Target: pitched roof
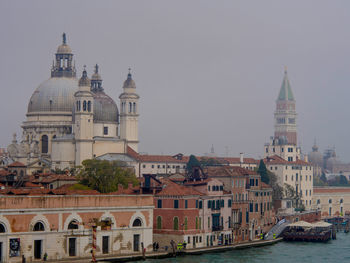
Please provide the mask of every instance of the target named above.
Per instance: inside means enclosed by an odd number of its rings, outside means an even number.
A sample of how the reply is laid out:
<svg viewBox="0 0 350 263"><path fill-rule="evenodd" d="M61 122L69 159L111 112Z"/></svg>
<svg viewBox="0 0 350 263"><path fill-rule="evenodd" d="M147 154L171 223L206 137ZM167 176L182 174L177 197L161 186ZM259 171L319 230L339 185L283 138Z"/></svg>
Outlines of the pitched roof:
<svg viewBox="0 0 350 263"><path fill-rule="evenodd" d="M232 176L239 176L252 175L256 175L258 174L254 171L240 167L236 166L213 166L211 167L207 167L207 169L206 171L209 177L213 177Z"/></svg>
<svg viewBox="0 0 350 263"><path fill-rule="evenodd" d="M170 180L166 179L162 179L163 187L161 191L156 194L156 196L186 196L201 195L203 194L194 189L193 188L192 186L186 186L180 185L175 183Z"/></svg>
<svg viewBox="0 0 350 263"><path fill-rule="evenodd" d="M286 101L286 100L290 101L294 101L294 97L292 91L287 74L287 70L285 70L285 72L283 80L279 94L278 99L279 100Z"/></svg>
<svg viewBox="0 0 350 263"><path fill-rule="evenodd" d="M267 165L273 164L277 164L294 165L312 165L309 163L299 159L295 161L288 161L284 159L277 155L273 155L275 156L268 157L264 159L264 163Z"/></svg>
<svg viewBox="0 0 350 263"><path fill-rule="evenodd" d="M8 167L25 167L27 166L22 163L17 161L14 162L8 165Z"/></svg>
<svg viewBox="0 0 350 263"><path fill-rule="evenodd" d="M77 181L79 180L75 177L62 174L41 174L40 173L39 178L35 178L35 176L31 176L30 179L31 182L36 183L51 183L57 181Z"/></svg>

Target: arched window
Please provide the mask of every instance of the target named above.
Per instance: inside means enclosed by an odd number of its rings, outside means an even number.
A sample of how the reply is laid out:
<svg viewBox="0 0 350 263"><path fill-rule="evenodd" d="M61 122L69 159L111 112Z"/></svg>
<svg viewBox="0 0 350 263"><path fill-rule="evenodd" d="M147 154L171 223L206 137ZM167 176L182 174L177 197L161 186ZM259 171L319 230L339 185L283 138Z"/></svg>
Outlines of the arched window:
<svg viewBox="0 0 350 263"><path fill-rule="evenodd" d="M195 218L195 224L197 230L198 228L198 217Z"/></svg>
<svg viewBox="0 0 350 263"><path fill-rule="evenodd" d="M184 229L187 230L188 228L188 219L189 218L185 217L184 224Z"/></svg>
<svg viewBox="0 0 350 263"><path fill-rule="evenodd" d="M68 228L68 229L73 230L74 229L78 229L79 228L78 224L79 224L77 220L73 220L69 223Z"/></svg>
<svg viewBox="0 0 350 263"><path fill-rule="evenodd" d="M22 177L24 174L23 170L20 171L20 176Z"/></svg>
<svg viewBox="0 0 350 263"><path fill-rule="evenodd" d="M52 139L55 139L56 137L56 135L53 135Z"/></svg>
<svg viewBox="0 0 350 263"><path fill-rule="evenodd" d="M161 229L162 227L162 220L161 216L158 216L157 219L157 229Z"/></svg>
<svg viewBox="0 0 350 263"><path fill-rule="evenodd" d="M34 231L45 231L45 228L42 222L38 222L34 225L33 230Z"/></svg>
<svg viewBox="0 0 350 263"><path fill-rule="evenodd" d="M340 199L340 203L343 203L343 199Z"/></svg>
<svg viewBox="0 0 350 263"><path fill-rule="evenodd" d="M333 203L332 202L332 199L329 199L329 204Z"/></svg>
<svg viewBox="0 0 350 263"><path fill-rule="evenodd" d="M84 99L83 106L83 111L86 111L87 109L87 104L85 100Z"/></svg>
<svg viewBox="0 0 350 263"><path fill-rule="evenodd" d="M179 224L178 217L174 217L173 222L173 228L174 230L178 230L179 228Z"/></svg>
<svg viewBox="0 0 350 263"><path fill-rule="evenodd" d="M81 101L78 101L78 111L81 111Z"/></svg>
<svg viewBox="0 0 350 263"><path fill-rule="evenodd" d="M41 140L42 146L42 153L48 153L48 137L47 135L43 135Z"/></svg>
<svg viewBox="0 0 350 263"><path fill-rule="evenodd" d="M0 223L0 233L5 233L6 232L6 228L4 224Z"/></svg>
<svg viewBox="0 0 350 263"><path fill-rule="evenodd" d="M76 111L79 111L79 102L77 100L76 105Z"/></svg>
<svg viewBox="0 0 350 263"><path fill-rule="evenodd" d="M129 113L133 112L132 111L132 104L133 103L129 102Z"/></svg>
<svg viewBox="0 0 350 263"><path fill-rule="evenodd" d="M88 112L91 112L91 101L88 101Z"/></svg>
<svg viewBox="0 0 350 263"><path fill-rule="evenodd" d="M136 113L136 103L134 101L133 106L133 112Z"/></svg>
<svg viewBox="0 0 350 263"><path fill-rule="evenodd" d="M141 227L142 225L142 223L140 219L138 218L136 219L135 219L133 223L133 227Z"/></svg>

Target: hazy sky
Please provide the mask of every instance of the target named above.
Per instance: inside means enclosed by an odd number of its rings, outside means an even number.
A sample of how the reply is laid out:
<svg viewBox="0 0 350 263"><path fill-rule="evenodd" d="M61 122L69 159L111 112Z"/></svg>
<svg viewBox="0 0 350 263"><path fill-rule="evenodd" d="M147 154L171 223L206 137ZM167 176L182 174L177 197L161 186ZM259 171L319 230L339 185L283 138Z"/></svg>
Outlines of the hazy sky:
<svg viewBox="0 0 350 263"><path fill-rule="evenodd" d="M131 68L140 99L140 151L151 153L169 153L202 154L209 151L213 143L217 155L224 155L227 149L230 156L238 156L241 151L247 156L260 157L263 153L263 145L273 133L273 115L276 99L282 82L284 66L288 66L288 74L297 103L298 121L298 137L304 152L310 152L315 137L322 151L329 146L335 146L338 156L345 161L350 161L349 137L350 133L349 109L350 87L350 1L279 1L187 1L27 1L1 0L0 5L0 37L1 43L0 74L1 86L0 109L0 147L6 147L11 142L13 132L21 133L20 124L24 121L30 97L39 84L49 78L52 61L63 32L67 32L67 41L74 53L79 77L85 63L90 76L95 63L99 63L105 91L119 103L118 98L129 67Z"/></svg>

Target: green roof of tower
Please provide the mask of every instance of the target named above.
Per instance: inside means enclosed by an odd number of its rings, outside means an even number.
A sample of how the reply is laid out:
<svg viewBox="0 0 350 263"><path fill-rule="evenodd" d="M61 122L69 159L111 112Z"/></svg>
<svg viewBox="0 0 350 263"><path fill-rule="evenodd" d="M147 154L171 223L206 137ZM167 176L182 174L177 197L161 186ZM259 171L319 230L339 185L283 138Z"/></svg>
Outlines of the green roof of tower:
<svg viewBox="0 0 350 263"><path fill-rule="evenodd" d="M278 100L285 100L294 101L294 97L292 91L287 74L287 70L285 69L284 79L283 80L280 91L278 98Z"/></svg>

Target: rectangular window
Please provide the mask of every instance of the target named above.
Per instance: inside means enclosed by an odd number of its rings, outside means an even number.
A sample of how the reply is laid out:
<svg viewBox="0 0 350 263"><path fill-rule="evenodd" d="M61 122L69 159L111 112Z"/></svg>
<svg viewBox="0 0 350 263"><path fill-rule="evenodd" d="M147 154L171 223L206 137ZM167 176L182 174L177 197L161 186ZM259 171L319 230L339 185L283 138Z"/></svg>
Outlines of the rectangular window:
<svg viewBox="0 0 350 263"><path fill-rule="evenodd" d="M174 208L177 208L175 209L179 208L179 200L174 200Z"/></svg>
<svg viewBox="0 0 350 263"><path fill-rule="evenodd" d="M209 209L211 208L211 200L208 200L207 203L208 210Z"/></svg>
<svg viewBox="0 0 350 263"><path fill-rule="evenodd" d="M220 207L224 207L224 200L221 200L221 202Z"/></svg>
<svg viewBox="0 0 350 263"><path fill-rule="evenodd" d="M157 200L157 208L162 208L162 200Z"/></svg>
<svg viewBox="0 0 350 263"><path fill-rule="evenodd" d="M198 200L196 200L196 208L198 208Z"/></svg>
<svg viewBox="0 0 350 263"><path fill-rule="evenodd" d="M160 166L160 165L158 165L157 167L159 170Z"/></svg>
<svg viewBox="0 0 350 263"><path fill-rule="evenodd" d="M202 201L199 201L199 209L202 209L203 205Z"/></svg>
<svg viewBox="0 0 350 263"><path fill-rule="evenodd" d="M220 189L220 191L223 191L223 186L221 184Z"/></svg>
<svg viewBox="0 0 350 263"><path fill-rule="evenodd" d="M228 201L228 207L232 207L232 200L230 198Z"/></svg>
<svg viewBox="0 0 350 263"><path fill-rule="evenodd" d="M108 127L103 127L103 133L104 135L108 135Z"/></svg>
<svg viewBox="0 0 350 263"><path fill-rule="evenodd" d="M143 168L146 168L146 165L143 165Z"/></svg>
<svg viewBox="0 0 350 263"><path fill-rule="evenodd" d="M259 186L258 179L256 179L256 184L255 182L256 186Z"/></svg>
<svg viewBox="0 0 350 263"><path fill-rule="evenodd" d="M154 165L150 166L153 168L154 168Z"/></svg>
<svg viewBox="0 0 350 263"><path fill-rule="evenodd" d="M255 206L255 212L258 212L258 203L256 203Z"/></svg>
<svg viewBox="0 0 350 263"><path fill-rule="evenodd" d="M208 185L208 191L210 191L210 185Z"/></svg>
<svg viewBox="0 0 350 263"><path fill-rule="evenodd" d="M253 203L250 203L249 206L249 211L252 212L253 212Z"/></svg>
<svg viewBox="0 0 350 263"><path fill-rule="evenodd" d="M103 236L102 239L102 253L104 254L108 254L109 252L109 236Z"/></svg>
<svg viewBox="0 0 350 263"><path fill-rule="evenodd" d="M185 200L185 208L188 208L188 200Z"/></svg>

